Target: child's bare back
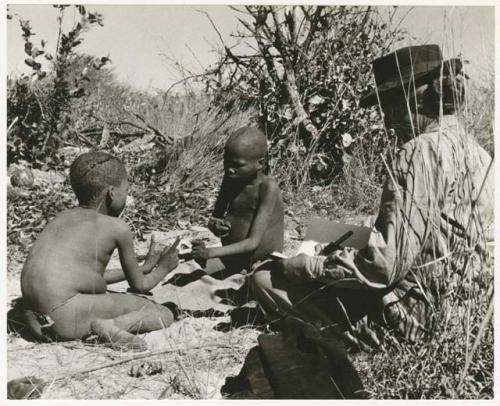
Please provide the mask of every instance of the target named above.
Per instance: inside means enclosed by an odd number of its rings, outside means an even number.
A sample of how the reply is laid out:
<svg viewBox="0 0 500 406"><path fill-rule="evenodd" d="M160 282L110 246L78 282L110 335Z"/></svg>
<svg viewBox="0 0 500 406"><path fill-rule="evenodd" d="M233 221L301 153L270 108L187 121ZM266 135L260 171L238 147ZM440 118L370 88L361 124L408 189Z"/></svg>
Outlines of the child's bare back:
<svg viewBox="0 0 500 406"><path fill-rule="evenodd" d="M125 166L117 159L107 153L93 151L80 155L72 165L70 175L72 187L79 201L80 206L61 213L45 227L32 247L21 274L22 295L32 310L49 316L53 321L52 331L61 339L76 339L94 333L102 340L118 348L146 349L146 343L132 333L146 332L168 327L173 321L173 315L169 309L132 293L107 293L107 285L127 279L133 292L146 293L160 282L178 263L177 251L174 246L159 252L152 237L150 249L142 266L138 265L133 246L133 237L128 225L118 218L125 205L128 189ZM105 270L115 249L119 252L121 269Z"/></svg>
<svg viewBox="0 0 500 406"><path fill-rule="evenodd" d="M49 314L53 309L79 293L93 294L106 293L107 289L107 284L104 278L104 272L112 254L117 246L117 235L127 227L122 220L101 214L94 210L77 207L60 213L41 233L32 248L22 271L21 284L23 296L36 306L39 311Z"/></svg>

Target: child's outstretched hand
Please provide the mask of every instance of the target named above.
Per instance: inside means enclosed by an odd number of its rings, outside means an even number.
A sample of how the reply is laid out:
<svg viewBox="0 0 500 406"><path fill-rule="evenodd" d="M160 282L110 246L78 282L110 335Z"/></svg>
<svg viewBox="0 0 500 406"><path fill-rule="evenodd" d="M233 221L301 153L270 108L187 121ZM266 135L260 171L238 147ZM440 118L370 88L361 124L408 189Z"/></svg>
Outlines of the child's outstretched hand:
<svg viewBox="0 0 500 406"><path fill-rule="evenodd" d="M208 249L204 241L199 239L196 239L191 241L192 247L192 256L194 260L201 264L204 264L208 258Z"/></svg>
<svg viewBox="0 0 500 406"><path fill-rule="evenodd" d="M150 244L148 252L145 259L146 261L150 261L156 264L160 258L163 251L163 249L162 245L157 242L155 237L153 233L150 238Z"/></svg>
<svg viewBox="0 0 500 406"><path fill-rule="evenodd" d="M229 221L223 219L212 217L209 221L208 227L211 232L218 237L224 237L228 235L231 226Z"/></svg>
<svg viewBox="0 0 500 406"><path fill-rule="evenodd" d="M181 241L179 236L170 247L166 247L160 255L158 263L161 266L166 266L169 271L173 270L178 266L179 262L178 252L177 247Z"/></svg>

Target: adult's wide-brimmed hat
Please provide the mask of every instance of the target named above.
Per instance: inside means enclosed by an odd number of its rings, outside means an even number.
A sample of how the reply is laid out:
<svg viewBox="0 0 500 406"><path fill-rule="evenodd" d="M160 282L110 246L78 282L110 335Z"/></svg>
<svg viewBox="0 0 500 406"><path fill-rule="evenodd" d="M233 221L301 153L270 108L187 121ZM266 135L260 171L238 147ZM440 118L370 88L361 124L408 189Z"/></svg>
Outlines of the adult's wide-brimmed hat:
<svg viewBox="0 0 500 406"><path fill-rule="evenodd" d="M376 84L376 88L361 99L360 103L361 107L367 107L377 103L377 92L380 97L384 93L405 86L413 80L416 83L422 82L440 72L443 61L441 50L438 45L421 45L401 48L389 54L373 60L373 68Z"/></svg>

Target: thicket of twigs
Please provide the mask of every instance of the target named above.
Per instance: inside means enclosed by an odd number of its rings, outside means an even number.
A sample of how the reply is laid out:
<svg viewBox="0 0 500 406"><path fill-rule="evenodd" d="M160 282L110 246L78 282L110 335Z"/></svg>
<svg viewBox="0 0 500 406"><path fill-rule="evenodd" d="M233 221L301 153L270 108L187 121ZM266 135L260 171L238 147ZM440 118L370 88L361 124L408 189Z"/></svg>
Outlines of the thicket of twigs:
<svg viewBox="0 0 500 406"><path fill-rule="evenodd" d="M334 7L312 6L276 7L268 6L246 6L236 8L242 28L233 36L234 44L226 45L222 39L220 60L208 70L204 79L208 90L222 103L230 104L233 99L226 101L229 95L257 108L259 124L265 130L270 142L270 165L274 172L287 181L287 186L299 191L315 183L325 185L340 180L352 152L364 139L380 135L378 110L358 109L360 96L371 87L371 62L375 56L382 54L405 35L397 23L394 9L384 21L375 7Z"/></svg>
<svg viewBox="0 0 500 406"><path fill-rule="evenodd" d="M21 173L25 167L66 174L69 164L77 154L89 148L96 148L111 152L125 160L131 179L131 201L123 215L139 238L153 230L167 230L205 224L213 204L222 170L221 154L225 139L234 130L244 125L257 124L265 131L270 143L270 169L280 183L290 215L303 219L318 214L338 219L357 218L377 210L384 167L381 157L394 148L395 142L382 127L377 109L358 109L359 96L371 86L370 62L404 34L393 25L381 21L375 9L363 7L288 7L250 6L240 9L242 29L235 37L252 44L254 53L241 53L241 48L223 45L220 50L221 60L198 79L204 83L207 91L199 94L187 86L183 95L170 93L152 95L137 91L115 81L108 57L96 57L77 53L86 30L104 24L102 16L75 5L78 18L70 31L60 33L56 55L48 55L44 50L44 42L34 45L29 22L12 15L10 24L18 22L25 42L26 61L34 74L8 78L7 105L9 173L22 181L8 193L8 235L9 259L16 258L21 261L37 234L56 213L76 203L67 182L33 182ZM469 285L466 293L452 298L451 313L444 314L433 341L415 346L391 343L358 364L367 387L376 398L491 398L493 383L493 322L482 323L490 311L489 280L481 286ZM491 153L493 149L493 85L470 88L466 117L470 130ZM70 6L59 6L59 25ZM45 71L37 60L42 56L51 62Z"/></svg>

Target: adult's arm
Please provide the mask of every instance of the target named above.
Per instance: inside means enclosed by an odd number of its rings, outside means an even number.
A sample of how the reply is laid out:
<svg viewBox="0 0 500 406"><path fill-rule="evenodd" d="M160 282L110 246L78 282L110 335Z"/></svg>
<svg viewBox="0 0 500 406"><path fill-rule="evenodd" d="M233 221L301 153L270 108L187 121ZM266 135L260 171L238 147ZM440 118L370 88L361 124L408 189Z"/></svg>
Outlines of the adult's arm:
<svg viewBox="0 0 500 406"><path fill-rule="evenodd" d="M282 261L283 272L296 279L323 281L341 287L363 289L383 289L401 280L410 269L431 231L439 231L439 203L438 186L442 180L431 168L435 168L431 163L426 165L424 154L419 143L409 143L400 152L394 161L393 170L389 175L384 185L379 211L366 247L360 250L349 248L338 251L328 259L328 266L325 266L325 257L296 257Z"/></svg>

